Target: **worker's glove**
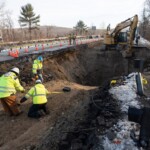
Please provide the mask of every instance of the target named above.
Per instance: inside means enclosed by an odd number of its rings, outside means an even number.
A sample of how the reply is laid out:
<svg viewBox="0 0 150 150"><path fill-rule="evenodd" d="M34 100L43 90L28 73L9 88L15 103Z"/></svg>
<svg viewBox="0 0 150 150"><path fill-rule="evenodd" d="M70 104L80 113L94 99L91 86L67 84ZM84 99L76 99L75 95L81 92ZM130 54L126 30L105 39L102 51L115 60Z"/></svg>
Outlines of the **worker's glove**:
<svg viewBox="0 0 150 150"><path fill-rule="evenodd" d="M38 79L38 74L33 74L33 79L36 80Z"/></svg>
<svg viewBox="0 0 150 150"><path fill-rule="evenodd" d="M22 103L26 101L27 99L28 98L24 97L20 100L20 103Z"/></svg>
<svg viewBox="0 0 150 150"><path fill-rule="evenodd" d="M35 76L36 81L39 77L38 75L35 75Z"/></svg>

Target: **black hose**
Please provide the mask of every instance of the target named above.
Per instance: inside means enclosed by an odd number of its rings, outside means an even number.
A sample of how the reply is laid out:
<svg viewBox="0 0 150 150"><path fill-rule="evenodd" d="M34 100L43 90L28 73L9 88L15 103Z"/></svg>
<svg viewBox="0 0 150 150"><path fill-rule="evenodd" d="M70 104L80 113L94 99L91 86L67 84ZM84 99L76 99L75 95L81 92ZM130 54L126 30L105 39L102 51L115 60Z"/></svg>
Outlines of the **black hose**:
<svg viewBox="0 0 150 150"><path fill-rule="evenodd" d="M95 96L91 95L92 102L95 106L97 108L100 110L108 111L114 113L117 111L115 110L106 108L102 108L96 104L93 97ZM94 94L97 95L99 94Z"/></svg>

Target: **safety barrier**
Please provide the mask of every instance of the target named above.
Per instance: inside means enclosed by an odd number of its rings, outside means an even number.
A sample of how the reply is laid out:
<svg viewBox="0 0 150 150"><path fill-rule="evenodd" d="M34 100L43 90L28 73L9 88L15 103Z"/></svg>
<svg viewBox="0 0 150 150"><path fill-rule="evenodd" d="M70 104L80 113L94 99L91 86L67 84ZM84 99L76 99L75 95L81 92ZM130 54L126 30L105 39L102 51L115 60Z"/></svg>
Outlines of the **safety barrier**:
<svg viewBox="0 0 150 150"><path fill-rule="evenodd" d="M29 46L25 47L20 47L19 51L18 49L12 50L12 48L8 51L8 55L15 58L19 57L19 52L20 54L27 53L32 53L34 51L43 51L47 49L51 49L55 46L56 47L62 47L63 45L66 46L70 47L71 45L73 46L72 42L70 46L70 44L69 40L63 41L59 40L61 41L57 41L53 42L55 41L49 43L35 44L33 47L31 44L29 48ZM99 40L99 38L95 39L76 39L76 45L79 45L89 43L94 42ZM2 56L4 54L3 52Z"/></svg>

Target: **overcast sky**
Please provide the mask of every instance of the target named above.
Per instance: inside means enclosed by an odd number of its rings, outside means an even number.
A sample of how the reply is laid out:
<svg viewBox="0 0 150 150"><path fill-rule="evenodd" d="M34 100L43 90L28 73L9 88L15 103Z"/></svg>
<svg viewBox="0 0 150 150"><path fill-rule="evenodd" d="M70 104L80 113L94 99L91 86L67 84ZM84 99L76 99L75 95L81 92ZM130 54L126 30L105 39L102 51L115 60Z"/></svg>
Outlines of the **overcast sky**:
<svg viewBox="0 0 150 150"><path fill-rule="evenodd" d="M136 14L140 15L143 7L143 4L145 0L0 0L0 2L6 1L5 2L6 5L5 8L12 11L12 16L14 23L15 27L19 27L18 22L18 18L20 14L21 6L23 6L29 3L32 5L36 14L41 16L40 23L40 25L52 25L64 27L71 27L71 28L76 25L79 20L81 20L89 27L93 25L97 27L97 28L106 27L110 22L111 26L111 27L115 27L116 24L129 18L135 15Z"/></svg>

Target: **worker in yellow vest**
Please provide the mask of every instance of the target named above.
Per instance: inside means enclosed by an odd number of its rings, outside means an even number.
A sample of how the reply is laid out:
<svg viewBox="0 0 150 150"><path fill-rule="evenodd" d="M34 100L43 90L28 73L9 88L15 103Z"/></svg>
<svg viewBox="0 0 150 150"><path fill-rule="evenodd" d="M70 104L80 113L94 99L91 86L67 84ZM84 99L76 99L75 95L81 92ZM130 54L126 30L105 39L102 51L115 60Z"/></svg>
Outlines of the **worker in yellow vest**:
<svg viewBox="0 0 150 150"><path fill-rule="evenodd" d="M39 57L35 60L34 60L32 68L33 80L40 79L43 83L43 75L42 77L43 69L43 57L41 56L37 56Z"/></svg>
<svg viewBox="0 0 150 150"><path fill-rule="evenodd" d="M0 77L0 100L4 109L10 116L14 115L15 116L19 115L21 112L21 111L18 106L17 103L16 99L16 95L15 95L17 91L19 91L24 92L25 90L21 85L18 78L19 72L19 68L16 67L12 69L11 70Z"/></svg>
<svg viewBox="0 0 150 150"><path fill-rule="evenodd" d="M71 45L72 38L71 34L68 35L69 45Z"/></svg>
<svg viewBox="0 0 150 150"><path fill-rule="evenodd" d="M47 103L47 99L46 95L49 94L64 93L62 92L49 92L42 83L42 81L38 79L35 83L36 83L34 87L31 88L28 92L20 101L20 103L22 103L26 101L29 97L32 97L32 103L33 103L29 110L28 115L28 117L35 118L39 118L45 115L49 114L49 111L46 105Z"/></svg>
<svg viewBox="0 0 150 150"><path fill-rule="evenodd" d="M72 35L73 44L75 47L76 43L76 36L74 32Z"/></svg>

